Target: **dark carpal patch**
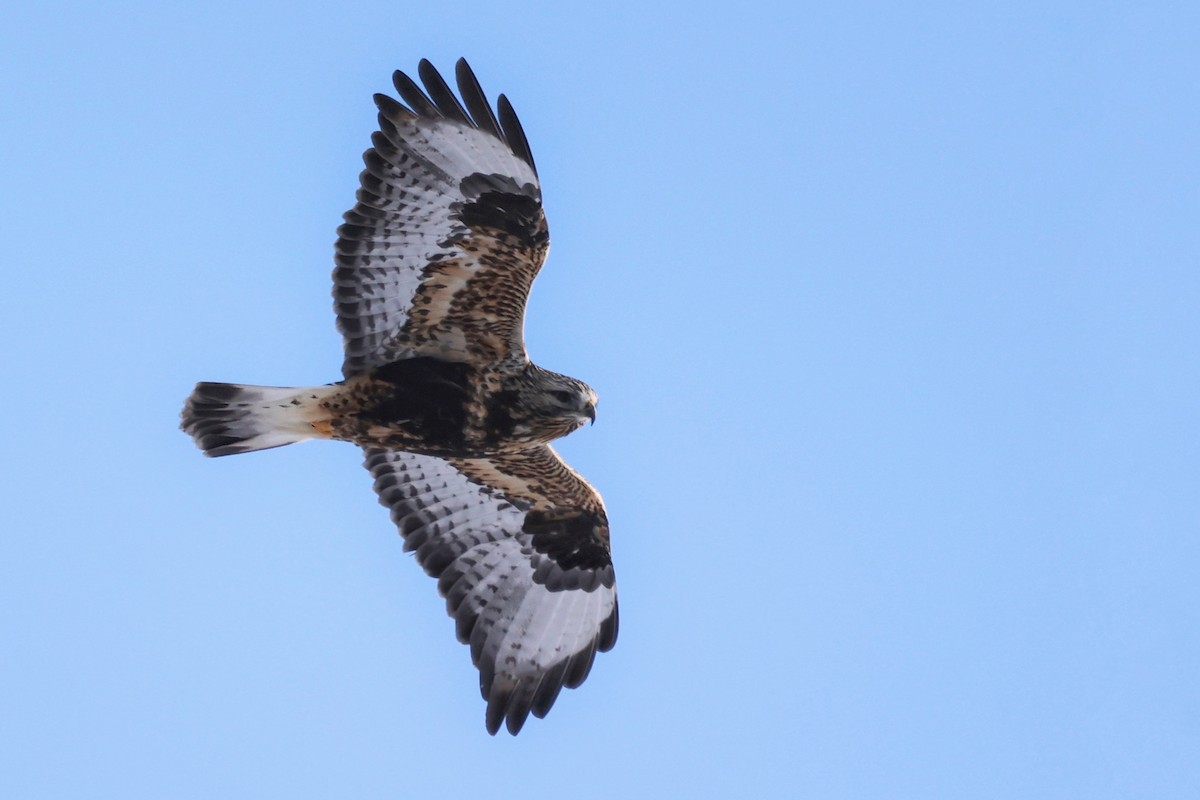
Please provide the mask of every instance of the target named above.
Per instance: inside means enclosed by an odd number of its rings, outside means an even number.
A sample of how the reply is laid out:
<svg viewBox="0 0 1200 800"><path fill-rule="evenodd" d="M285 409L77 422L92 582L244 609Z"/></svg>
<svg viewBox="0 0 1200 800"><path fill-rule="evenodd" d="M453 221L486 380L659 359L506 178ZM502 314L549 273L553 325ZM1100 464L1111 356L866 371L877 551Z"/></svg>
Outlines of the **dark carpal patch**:
<svg viewBox="0 0 1200 800"><path fill-rule="evenodd" d="M419 357L392 362L377 368L372 377L392 385L392 390L374 406L361 414L363 419L385 425L398 425L413 435L421 437L422 444L432 450L454 451L464 447L464 438L468 428L467 406L470 401L474 369L466 364L427 357Z"/></svg>
<svg viewBox="0 0 1200 800"><path fill-rule="evenodd" d="M501 231L514 237L524 246L538 247L549 241L540 199L509 177L476 173L462 180L461 187L464 195L472 199L461 205L458 215L461 222L474 229L491 229Z"/></svg>
<svg viewBox="0 0 1200 800"><path fill-rule="evenodd" d="M522 530L532 535L532 544L535 551L550 558L563 570L577 569L594 571L611 569L611 559L608 544L608 522L602 515L582 509L561 507L548 510L532 510L527 514Z"/></svg>

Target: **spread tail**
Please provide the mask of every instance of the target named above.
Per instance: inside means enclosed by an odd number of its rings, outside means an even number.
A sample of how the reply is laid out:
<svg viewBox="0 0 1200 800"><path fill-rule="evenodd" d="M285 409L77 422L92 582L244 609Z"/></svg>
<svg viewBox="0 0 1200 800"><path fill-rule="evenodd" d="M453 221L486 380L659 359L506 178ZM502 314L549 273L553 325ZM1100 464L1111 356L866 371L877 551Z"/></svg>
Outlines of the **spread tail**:
<svg viewBox="0 0 1200 800"><path fill-rule="evenodd" d="M185 403L181 416L181 429L193 437L197 445L208 456L222 456L278 447L322 436L312 423L328 415L318 403L339 387L329 386L312 388L255 386L223 383L200 382Z"/></svg>

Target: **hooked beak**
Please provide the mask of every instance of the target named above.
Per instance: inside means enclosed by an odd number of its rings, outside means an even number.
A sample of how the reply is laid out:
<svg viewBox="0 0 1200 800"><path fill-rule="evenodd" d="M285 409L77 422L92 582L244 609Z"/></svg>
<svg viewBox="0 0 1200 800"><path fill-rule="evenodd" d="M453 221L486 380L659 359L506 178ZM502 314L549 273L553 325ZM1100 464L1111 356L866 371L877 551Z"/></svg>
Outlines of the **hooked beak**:
<svg viewBox="0 0 1200 800"><path fill-rule="evenodd" d="M590 425L594 425L596 418L596 404L590 401L584 408L583 412L590 420Z"/></svg>

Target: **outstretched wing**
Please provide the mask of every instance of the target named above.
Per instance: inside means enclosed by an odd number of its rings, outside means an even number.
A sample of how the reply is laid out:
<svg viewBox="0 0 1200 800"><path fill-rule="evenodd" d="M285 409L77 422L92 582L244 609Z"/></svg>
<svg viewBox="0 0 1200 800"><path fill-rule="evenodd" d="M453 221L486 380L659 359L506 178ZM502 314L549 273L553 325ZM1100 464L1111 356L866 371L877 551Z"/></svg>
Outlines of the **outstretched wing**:
<svg viewBox="0 0 1200 800"><path fill-rule="evenodd" d="M465 59L457 63L456 75L462 104L429 61L422 60L418 70L428 95L409 76L397 71L393 80L404 104L384 95L375 95L381 129L372 136L373 147L366 151L357 202L338 231L333 279L338 328L345 337L344 375L348 377L403 357L422 354L480 364L509 360L524 361L523 316L529 289L546 256L549 238L535 166L522 127L506 98L501 94L495 115Z"/></svg>
<svg viewBox="0 0 1200 800"><path fill-rule="evenodd" d="M446 459L366 447L366 461L382 504L388 506L409 550L429 575L434 576L456 626L459 641L470 644L472 659L480 671L480 691L487 702L486 727L494 735L504 721L510 733L517 734L530 713L544 718L563 687L575 688L586 678L597 652L611 650L617 637L618 609L606 518L600 495L547 445L523 453L479 459Z"/></svg>

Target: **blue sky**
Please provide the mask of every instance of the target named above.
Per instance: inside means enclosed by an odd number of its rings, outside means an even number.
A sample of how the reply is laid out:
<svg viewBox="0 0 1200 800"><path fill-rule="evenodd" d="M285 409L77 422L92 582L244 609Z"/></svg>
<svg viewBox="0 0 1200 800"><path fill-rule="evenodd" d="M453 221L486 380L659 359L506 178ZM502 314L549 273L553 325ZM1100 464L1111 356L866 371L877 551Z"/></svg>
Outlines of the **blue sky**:
<svg viewBox="0 0 1200 800"><path fill-rule="evenodd" d="M0 796L18 798L505 797L1194 798L1200 793L1200 434L1200 14L1193 3L643 4L212 4L31 4L8 10L0 38L2 228L10 292L2 324L5 527L0 546ZM587 380L602 396L599 422L562 443L561 452L602 490L609 506L622 602L622 637L585 684L515 738L486 736L475 673L431 582L404 553L353 447L321 443L209 461L176 428L180 404L196 379L303 385L335 380L341 357L328 294L334 229L352 198L375 115L370 96L425 56L445 70L465 54L488 92L513 99L539 164L554 246L533 294L526 339L540 364Z"/></svg>

